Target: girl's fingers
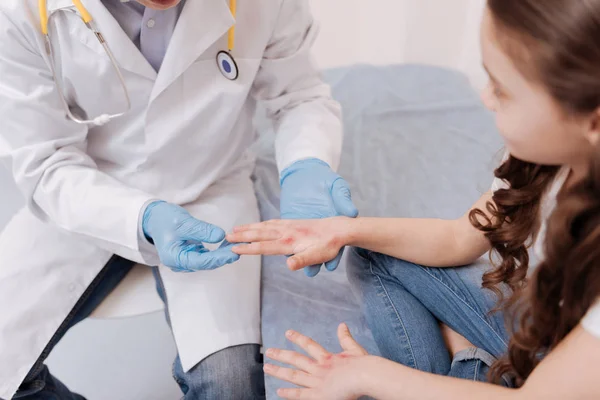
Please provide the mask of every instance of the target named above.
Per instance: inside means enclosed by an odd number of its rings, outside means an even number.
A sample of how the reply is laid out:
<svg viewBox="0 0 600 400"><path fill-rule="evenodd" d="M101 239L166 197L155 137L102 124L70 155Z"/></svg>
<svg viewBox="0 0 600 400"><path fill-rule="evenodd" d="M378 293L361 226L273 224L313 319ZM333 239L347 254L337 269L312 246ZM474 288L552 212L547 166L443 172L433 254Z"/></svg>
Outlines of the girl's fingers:
<svg viewBox="0 0 600 400"><path fill-rule="evenodd" d="M286 337L293 343L297 345L301 348L314 359L317 361L322 361L332 357L331 353L327 351L320 345L315 341L308 337L297 332L291 330L286 333Z"/></svg>
<svg viewBox="0 0 600 400"><path fill-rule="evenodd" d="M266 356L271 359L277 361L290 365L311 374L315 372L318 367L316 362L312 359L304 355L294 351L274 349L267 349Z"/></svg>
<svg viewBox="0 0 600 400"><path fill-rule="evenodd" d="M262 223L256 223L254 224L249 224L237 226L233 228L233 233L238 233L250 230L260 229Z"/></svg>
<svg viewBox="0 0 600 400"><path fill-rule="evenodd" d="M231 233L226 236L226 240L232 243L247 243L269 241L276 240L282 237L281 236L280 232L276 230L268 228L264 228L260 229L246 230L244 231Z"/></svg>
<svg viewBox="0 0 600 400"><path fill-rule="evenodd" d="M247 244L241 244L233 247L232 250L235 253L241 255L287 255L293 253L293 247L289 244L283 243L277 240L273 241L258 242Z"/></svg>
<svg viewBox="0 0 600 400"><path fill-rule="evenodd" d="M311 389L302 389L286 388L278 389L277 394L280 397L284 399L295 400L316 400L318 399Z"/></svg>
<svg viewBox="0 0 600 400"><path fill-rule="evenodd" d="M305 372L299 370L281 367L270 364L265 364L264 369L265 373L271 376L302 387L314 387L318 383L318 379Z"/></svg>
<svg viewBox="0 0 600 400"><path fill-rule="evenodd" d="M339 325L337 333L340 344L343 350L348 353L354 355L365 355L369 353L359 344L355 340L352 336L348 327L345 323Z"/></svg>
<svg viewBox="0 0 600 400"><path fill-rule="evenodd" d="M317 251L310 248L289 258L287 262L288 266L291 270L296 271L312 265L320 265L329 260L327 256L321 251Z"/></svg>
<svg viewBox="0 0 600 400"><path fill-rule="evenodd" d="M267 228L274 228L282 224L284 222L281 220L269 220L264 222L248 224L238 226L233 228L233 233L243 232L249 230L261 230Z"/></svg>

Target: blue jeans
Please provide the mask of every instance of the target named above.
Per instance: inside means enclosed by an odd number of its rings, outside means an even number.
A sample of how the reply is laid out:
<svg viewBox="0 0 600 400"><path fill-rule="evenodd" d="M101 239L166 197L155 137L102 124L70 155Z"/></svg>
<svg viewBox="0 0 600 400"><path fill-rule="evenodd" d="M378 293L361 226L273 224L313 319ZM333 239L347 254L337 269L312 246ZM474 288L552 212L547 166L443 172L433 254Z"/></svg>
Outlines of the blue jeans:
<svg viewBox="0 0 600 400"><path fill-rule="evenodd" d="M487 381L487 374L491 365L507 351L508 336L502 313L489 313L496 305L496 296L481 286L485 266L479 265L451 268L428 268L391 257L361 249L352 249L349 256L348 276L354 292L358 296L369 324L382 355L391 360L413 368L437 374L478 381ZM445 324L471 342L475 347L461 351L452 358L442 337L440 322Z"/></svg>
<svg viewBox="0 0 600 400"><path fill-rule="evenodd" d="M265 399L265 392L262 355L258 344L249 344L224 349L208 357L185 374L178 356L174 361L173 370L174 378L181 388L184 400L215 399L236 399L244 400ZM26 400L86 400L82 396L71 392L63 383L51 375L44 362L54 347L69 329L90 315L121 281L133 267L133 262L114 256L90 285L44 350L42 354L27 376L13 399ZM166 301L164 289L158 269L153 269L159 295L166 304L166 318L169 323L168 305Z"/></svg>

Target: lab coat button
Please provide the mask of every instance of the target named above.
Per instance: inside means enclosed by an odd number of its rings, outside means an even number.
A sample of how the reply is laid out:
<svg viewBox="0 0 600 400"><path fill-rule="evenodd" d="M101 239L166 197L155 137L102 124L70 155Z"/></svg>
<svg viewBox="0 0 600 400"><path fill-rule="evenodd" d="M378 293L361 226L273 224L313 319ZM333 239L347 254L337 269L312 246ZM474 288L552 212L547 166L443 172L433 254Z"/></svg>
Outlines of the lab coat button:
<svg viewBox="0 0 600 400"><path fill-rule="evenodd" d="M156 22L155 21L154 19L149 19L147 22L147 26L148 28L152 28L154 27Z"/></svg>

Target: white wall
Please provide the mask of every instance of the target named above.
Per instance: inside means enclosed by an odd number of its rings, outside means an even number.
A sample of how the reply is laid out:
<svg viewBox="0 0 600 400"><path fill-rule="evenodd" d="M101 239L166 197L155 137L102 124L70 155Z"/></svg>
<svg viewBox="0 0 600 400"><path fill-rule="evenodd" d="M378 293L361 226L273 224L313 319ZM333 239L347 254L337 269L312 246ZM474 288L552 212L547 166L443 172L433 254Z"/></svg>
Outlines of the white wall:
<svg viewBox="0 0 600 400"><path fill-rule="evenodd" d="M474 84L480 87L485 80L485 75L480 66L479 33L479 23L486 0L311 0L313 11L321 26L321 34L315 46L315 54L320 65L325 68L358 63L382 64L403 63L423 63L456 68L468 74Z"/></svg>

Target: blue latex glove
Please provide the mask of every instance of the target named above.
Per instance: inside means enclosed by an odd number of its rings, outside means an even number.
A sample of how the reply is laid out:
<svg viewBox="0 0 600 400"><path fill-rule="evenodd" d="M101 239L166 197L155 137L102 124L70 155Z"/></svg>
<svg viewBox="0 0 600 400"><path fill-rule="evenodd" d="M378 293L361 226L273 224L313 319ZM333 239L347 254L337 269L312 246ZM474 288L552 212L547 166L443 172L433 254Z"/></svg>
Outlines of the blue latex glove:
<svg viewBox="0 0 600 400"><path fill-rule="evenodd" d="M352 201L348 183L331 169L327 163L317 159L307 159L296 162L282 172L281 177L281 191L280 210L282 219L318 219L337 216L345 216L353 218L358 217L358 211ZM344 250L343 247L336 258L326 263L326 268L330 271L334 271L338 266ZM305 269L306 276L313 277L319 273L321 266L316 265Z"/></svg>
<svg viewBox="0 0 600 400"><path fill-rule="evenodd" d="M231 251L232 245L225 241L217 250L210 251L204 247L203 243L218 243L224 240L226 234L221 228L201 221L192 217L183 207L161 201L150 203L144 212L142 223L143 232L155 245L162 263L176 272L189 272L215 269L238 260L239 256Z"/></svg>

